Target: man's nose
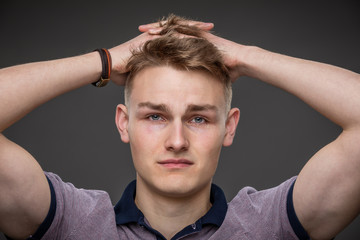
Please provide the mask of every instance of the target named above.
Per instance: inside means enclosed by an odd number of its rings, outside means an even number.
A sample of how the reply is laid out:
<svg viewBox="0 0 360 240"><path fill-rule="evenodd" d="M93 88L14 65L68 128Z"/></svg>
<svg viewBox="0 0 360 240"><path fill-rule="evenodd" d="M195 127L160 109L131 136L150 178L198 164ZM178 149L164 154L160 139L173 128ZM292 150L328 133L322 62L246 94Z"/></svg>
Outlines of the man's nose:
<svg viewBox="0 0 360 240"><path fill-rule="evenodd" d="M170 151L177 152L185 151L189 148L189 143L188 139L186 135L185 128L182 121L178 120L179 121L175 121L169 126L167 140L166 138L165 145L166 149Z"/></svg>

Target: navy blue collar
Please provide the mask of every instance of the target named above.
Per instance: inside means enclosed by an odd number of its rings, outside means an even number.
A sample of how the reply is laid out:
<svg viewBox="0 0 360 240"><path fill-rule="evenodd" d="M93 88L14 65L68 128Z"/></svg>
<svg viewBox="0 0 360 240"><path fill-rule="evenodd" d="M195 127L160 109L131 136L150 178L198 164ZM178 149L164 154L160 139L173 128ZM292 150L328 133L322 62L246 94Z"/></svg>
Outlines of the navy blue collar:
<svg viewBox="0 0 360 240"><path fill-rule="evenodd" d="M122 225L132 223L138 223L143 226L144 222L144 215L137 207L134 200L136 191L136 179L128 185L123 194L119 202L114 207L116 218L116 225ZM224 194L221 188L220 188L213 183L211 187L210 199L212 206L208 212L195 223L198 227L210 224L220 227L225 217L227 210L227 202Z"/></svg>

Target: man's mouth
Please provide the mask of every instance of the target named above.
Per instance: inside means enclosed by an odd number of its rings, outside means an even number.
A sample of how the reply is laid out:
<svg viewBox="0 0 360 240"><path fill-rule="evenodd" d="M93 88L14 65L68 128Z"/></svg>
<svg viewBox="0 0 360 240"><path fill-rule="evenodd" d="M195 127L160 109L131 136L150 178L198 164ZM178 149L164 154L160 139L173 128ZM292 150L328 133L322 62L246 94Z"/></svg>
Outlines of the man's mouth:
<svg viewBox="0 0 360 240"><path fill-rule="evenodd" d="M186 168L191 166L192 164L193 166L193 162L190 161L186 159L168 159L160 161L157 163L164 167L169 168Z"/></svg>

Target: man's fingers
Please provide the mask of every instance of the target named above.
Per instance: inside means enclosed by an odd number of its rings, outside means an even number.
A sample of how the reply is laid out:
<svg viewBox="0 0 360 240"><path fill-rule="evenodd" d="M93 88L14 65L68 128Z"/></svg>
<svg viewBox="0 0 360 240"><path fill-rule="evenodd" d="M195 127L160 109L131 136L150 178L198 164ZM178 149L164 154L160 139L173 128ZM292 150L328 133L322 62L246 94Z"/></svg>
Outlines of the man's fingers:
<svg viewBox="0 0 360 240"><path fill-rule="evenodd" d="M214 24L213 23L209 23L201 22L197 24L193 24L203 30L208 31L214 28Z"/></svg>
<svg viewBox="0 0 360 240"><path fill-rule="evenodd" d="M184 20L186 21L180 21L180 25L181 24L192 26L195 26L203 30L211 30L214 26L214 24L212 23L196 21L190 21Z"/></svg>
<svg viewBox="0 0 360 240"><path fill-rule="evenodd" d="M160 22L150 23L148 24L141 25L137 28L139 28L139 31L144 32L146 32L150 30L151 29L157 28L161 27L160 24L161 22L161 25L165 24L166 22L167 21L162 21Z"/></svg>
<svg viewBox="0 0 360 240"><path fill-rule="evenodd" d="M159 32L161 32L163 28L162 27L158 27L156 28L152 28L148 30L148 33L152 35L156 35L161 33Z"/></svg>
<svg viewBox="0 0 360 240"><path fill-rule="evenodd" d="M151 34L159 34L162 29L162 25L166 24L166 21L161 21L161 26L159 22L142 25L139 26L139 31L144 32L148 32ZM212 29L213 29L214 25L213 23L209 23L196 21L180 21L180 25L181 24L192 26L195 26L203 30L208 31Z"/></svg>

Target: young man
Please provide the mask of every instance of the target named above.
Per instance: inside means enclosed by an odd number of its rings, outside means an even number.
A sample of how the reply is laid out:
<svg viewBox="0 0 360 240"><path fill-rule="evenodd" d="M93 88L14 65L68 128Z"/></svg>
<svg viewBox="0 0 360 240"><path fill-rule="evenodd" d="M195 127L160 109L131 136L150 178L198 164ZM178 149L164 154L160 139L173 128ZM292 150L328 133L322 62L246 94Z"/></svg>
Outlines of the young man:
<svg viewBox="0 0 360 240"><path fill-rule="evenodd" d="M207 32L213 25L171 18L164 27L154 23L140 27L143 34L110 50L112 61L112 69L106 64L101 68L99 52L71 58L30 64L2 69L0 73L1 87L0 127L2 131L37 106L63 93L97 81L103 72L110 74L113 82L120 84L125 84L126 73L131 70L126 86L125 104L117 107L116 122L122 141L130 143L138 180L130 184L114 211L107 193L77 189L72 184L64 183L53 173L44 173L33 157L19 146L1 136L0 143L0 230L13 239L38 239L127 239L307 239L308 235L313 239L331 239L356 217L360 210L360 147L360 78L358 74L336 67L272 53L259 48L241 45L215 36ZM211 183L218 161L221 147L231 145L239 118L239 109L230 109L231 91L228 80L234 80L241 76L250 76L281 88L297 96L344 129L340 136L313 156L303 169L297 178L292 178L275 188L259 192L249 188L243 189L228 205L221 190ZM103 63L110 63L109 54L103 51ZM194 25L206 31L200 31L186 25ZM130 52L140 47L142 51Z"/></svg>

